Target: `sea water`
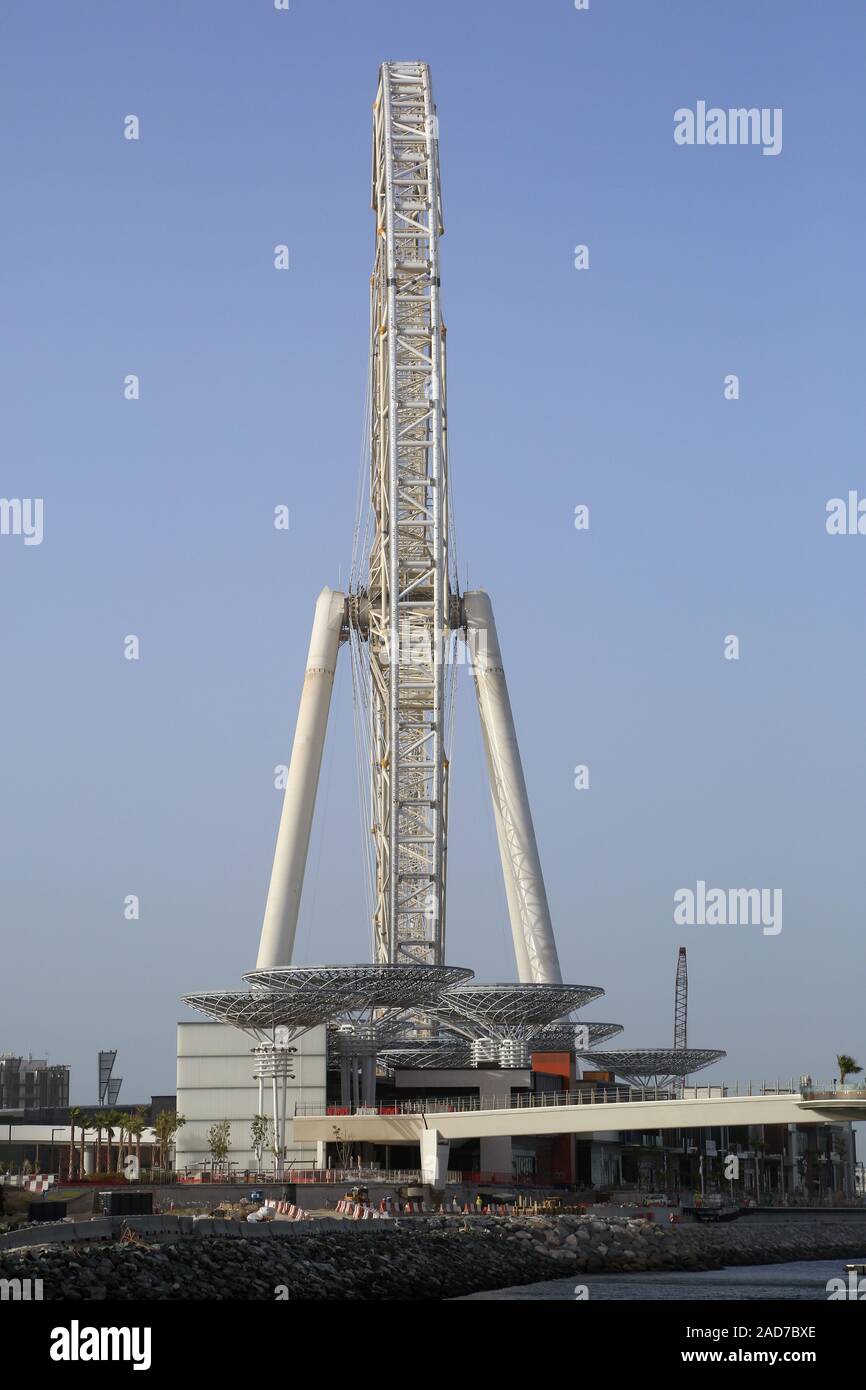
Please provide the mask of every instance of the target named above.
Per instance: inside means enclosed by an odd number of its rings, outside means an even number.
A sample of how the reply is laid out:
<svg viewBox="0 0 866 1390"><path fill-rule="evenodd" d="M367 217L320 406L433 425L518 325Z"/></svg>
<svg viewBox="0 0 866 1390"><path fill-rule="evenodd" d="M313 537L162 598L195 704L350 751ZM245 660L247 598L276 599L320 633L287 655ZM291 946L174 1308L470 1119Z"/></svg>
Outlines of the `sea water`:
<svg viewBox="0 0 866 1390"><path fill-rule="evenodd" d="M662 1301L669 1300L744 1301L761 1300L826 1301L828 1297L827 1281L845 1277L845 1263L861 1263L861 1258L827 1261L803 1261L766 1265L739 1266L700 1272L652 1272L629 1274L576 1274L566 1278L468 1295L470 1299L509 1300L574 1301L576 1286L586 1287L589 1301Z"/></svg>

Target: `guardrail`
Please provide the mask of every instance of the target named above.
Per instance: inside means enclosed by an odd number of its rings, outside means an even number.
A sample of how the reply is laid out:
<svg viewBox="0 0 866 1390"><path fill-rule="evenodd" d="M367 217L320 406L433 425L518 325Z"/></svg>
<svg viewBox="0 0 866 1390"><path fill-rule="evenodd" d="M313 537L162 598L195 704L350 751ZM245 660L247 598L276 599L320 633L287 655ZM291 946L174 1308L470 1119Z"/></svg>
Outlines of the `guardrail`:
<svg viewBox="0 0 866 1390"><path fill-rule="evenodd" d="M289 1169L279 1178L274 1178L273 1174L264 1173L248 1185L254 1186L291 1185L356 1186L421 1184L427 1182L420 1169L398 1170L364 1166L360 1168ZM563 1185L567 1182L567 1175L563 1172L521 1174L473 1171L448 1170L446 1180L449 1185L467 1184L474 1185L494 1184L521 1187Z"/></svg>
<svg viewBox="0 0 866 1390"><path fill-rule="evenodd" d="M230 1175L217 1175L213 1182L218 1185L255 1188L287 1185L358 1186L382 1185L399 1186L426 1182L421 1169L386 1169L365 1165L346 1168L286 1168L282 1175L276 1176L272 1170L256 1174L242 1172ZM446 1179L448 1185L470 1184L475 1185L493 1184L517 1187L544 1187L565 1185L568 1181L567 1175L560 1171L528 1173L500 1173L494 1172L449 1170ZM200 1174L191 1174L188 1178L181 1169L179 1182L198 1181Z"/></svg>
<svg viewBox="0 0 866 1390"><path fill-rule="evenodd" d="M858 1084L856 1085L834 1086L830 1088L820 1088L813 1086L805 1087L802 1092L803 1099L836 1099L843 1098L862 1099L866 1100L866 1086Z"/></svg>
<svg viewBox="0 0 866 1390"><path fill-rule="evenodd" d="M281 1181L288 1184L355 1185L363 1186L380 1183L391 1185L401 1185L422 1182L421 1169L403 1170L363 1168L340 1168L321 1169L287 1170ZM448 1182L460 1181L458 1177L450 1172L447 1178Z"/></svg>
<svg viewBox="0 0 866 1390"><path fill-rule="evenodd" d="M402 1101L388 1101L372 1107L327 1106L317 1102L297 1102L294 1113L299 1117L307 1115L339 1120L342 1116L408 1116L425 1114L512 1110L566 1106L634 1104L662 1101L687 1101L704 1099L779 1095L821 1099L849 1096L866 1099L866 1087L860 1086L802 1088L798 1082L754 1082L678 1087L639 1087L620 1085L585 1086L578 1090L536 1093L526 1092L515 1095L435 1097Z"/></svg>

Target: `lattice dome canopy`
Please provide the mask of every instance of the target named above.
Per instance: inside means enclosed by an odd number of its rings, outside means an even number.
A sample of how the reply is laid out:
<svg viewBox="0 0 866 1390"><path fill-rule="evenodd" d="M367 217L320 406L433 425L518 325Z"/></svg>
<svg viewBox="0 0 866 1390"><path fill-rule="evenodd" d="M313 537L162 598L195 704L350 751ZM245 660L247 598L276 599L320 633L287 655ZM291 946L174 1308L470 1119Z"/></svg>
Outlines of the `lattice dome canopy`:
<svg viewBox="0 0 866 1390"><path fill-rule="evenodd" d="M601 1070L609 1071L636 1086L645 1087L666 1086L708 1066L727 1055L724 1050L686 1048L682 1049L630 1049L584 1052L582 1056Z"/></svg>

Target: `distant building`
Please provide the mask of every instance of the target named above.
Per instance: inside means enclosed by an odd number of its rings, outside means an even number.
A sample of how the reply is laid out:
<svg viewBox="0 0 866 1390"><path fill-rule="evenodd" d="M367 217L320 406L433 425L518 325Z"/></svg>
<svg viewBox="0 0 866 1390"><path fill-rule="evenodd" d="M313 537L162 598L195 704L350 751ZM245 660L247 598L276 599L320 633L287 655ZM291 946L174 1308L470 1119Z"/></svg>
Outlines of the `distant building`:
<svg viewBox="0 0 866 1390"><path fill-rule="evenodd" d="M26 1058L3 1052L0 1056L0 1111L26 1111L69 1106L69 1066L60 1064L50 1065L46 1059Z"/></svg>

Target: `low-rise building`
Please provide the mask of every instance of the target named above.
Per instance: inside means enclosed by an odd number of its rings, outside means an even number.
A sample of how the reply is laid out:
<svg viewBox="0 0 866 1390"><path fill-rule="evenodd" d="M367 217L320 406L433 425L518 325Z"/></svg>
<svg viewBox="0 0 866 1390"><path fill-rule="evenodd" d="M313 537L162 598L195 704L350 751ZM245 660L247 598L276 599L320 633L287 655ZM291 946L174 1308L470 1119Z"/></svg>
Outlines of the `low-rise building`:
<svg viewBox="0 0 866 1390"><path fill-rule="evenodd" d="M49 1064L48 1060L20 1056L10 1052L0 1054L0 1111L30 1111L42 1108L69 1106L69 1066L62 1064Z"/></svg>

